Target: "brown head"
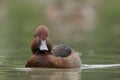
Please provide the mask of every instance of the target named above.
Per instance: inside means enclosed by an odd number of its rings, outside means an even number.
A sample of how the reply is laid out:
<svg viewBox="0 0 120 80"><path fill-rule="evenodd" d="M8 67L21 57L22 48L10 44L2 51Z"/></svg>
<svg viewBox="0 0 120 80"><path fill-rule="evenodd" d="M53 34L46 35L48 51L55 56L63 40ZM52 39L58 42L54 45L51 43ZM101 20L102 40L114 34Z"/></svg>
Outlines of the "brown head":
<svg viewBox="0 0 120 80"><path fill-rule="evenodd" d="M52 48L51 43L52 42L48 39L48 35L49 31L47 27L44 25L40 25L35 31L33 40L31 46L31 50L32 48L33 53L41 53L39 52L43 53L51 51L51 46Z"/></svg>
<svg viewBox="0 0 120 80"><path fill-rule="evenodd" d="M48 36L49 31L47 27L45 25L41 25L35 30L34 37L36 37L37 36L43 40L45 40Z"/></svg>

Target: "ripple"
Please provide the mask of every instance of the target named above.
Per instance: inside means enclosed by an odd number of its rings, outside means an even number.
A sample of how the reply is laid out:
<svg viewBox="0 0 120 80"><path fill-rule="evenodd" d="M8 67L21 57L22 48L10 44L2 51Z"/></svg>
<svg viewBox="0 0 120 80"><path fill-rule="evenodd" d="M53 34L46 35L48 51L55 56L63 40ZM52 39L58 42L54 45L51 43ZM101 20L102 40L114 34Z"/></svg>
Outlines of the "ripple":
<svg viewBox="0 0 120 80"><path fill-rule="evenodd" d="M94 64L88 65L90 64L83 64L81 68L80 67L81 71L83 69L99 69L102 68L100 69L105 68L118 67L120 67L120 64ZM14 68L15 70L20 71L26 71L39 70L47 70L45 69L52 70L61 70L59 71L63 70L67 70L66 69L62 69L50 68L24 68L20 67L22 68ZM77 69L67 69L70 70L79 70Z"/></svg>
<svg viewBox="0 0 120 80"><path fill-rule="evenodd" d="M20 71L31 71L33 69L31 68L14 68L15 70Z"/></svg>
<svg viewBox="0 0 120 80"><path fill-rule="evenodd" d="M4 64L3 63L1 59L0 62L0 66Z"/></svg>
<svg viewBox="0 0 120 80"><path fill-rule="evenodd" d="M104 68L117 67L120 67L120 64L92 64L94 65L82 64L84 65L80 68L83 69L91 69Z"/></svg>

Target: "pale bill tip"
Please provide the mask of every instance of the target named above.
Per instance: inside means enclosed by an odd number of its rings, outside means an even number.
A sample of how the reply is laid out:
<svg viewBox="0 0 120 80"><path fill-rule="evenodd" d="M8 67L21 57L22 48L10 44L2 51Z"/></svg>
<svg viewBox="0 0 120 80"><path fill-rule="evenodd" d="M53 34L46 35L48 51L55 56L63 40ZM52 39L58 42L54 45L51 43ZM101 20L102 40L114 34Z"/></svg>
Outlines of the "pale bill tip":
<svg viewBox="0 0 120 80"><path fill-rule="evenodd" d="M48 50L46 43L46 40L41 40L41 43L39 47L40 50Z"/></svg>

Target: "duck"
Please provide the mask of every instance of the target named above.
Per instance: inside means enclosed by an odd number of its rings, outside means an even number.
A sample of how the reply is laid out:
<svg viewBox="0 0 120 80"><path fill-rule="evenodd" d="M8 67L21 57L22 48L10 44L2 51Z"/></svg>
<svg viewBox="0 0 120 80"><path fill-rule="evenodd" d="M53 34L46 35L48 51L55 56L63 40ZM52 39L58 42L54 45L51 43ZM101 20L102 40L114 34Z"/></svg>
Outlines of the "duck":
<svg viewBox="0 0 120 80"><path fill-rule="evenodd" d="M75 51L70 47L69 47L66 45L65 44L53 45L51 41L48 37L49 32L48 28L44 25L41 25L35 30L34 34L31 44L32 55L31 56L26 63L25 66L25 67L29 68L27 67L33 68L31 67L37 68L35 67L40 68L56 68L65 69L76 68L80 68L81 66L81 60L79 54L80 53Z"/></svg>

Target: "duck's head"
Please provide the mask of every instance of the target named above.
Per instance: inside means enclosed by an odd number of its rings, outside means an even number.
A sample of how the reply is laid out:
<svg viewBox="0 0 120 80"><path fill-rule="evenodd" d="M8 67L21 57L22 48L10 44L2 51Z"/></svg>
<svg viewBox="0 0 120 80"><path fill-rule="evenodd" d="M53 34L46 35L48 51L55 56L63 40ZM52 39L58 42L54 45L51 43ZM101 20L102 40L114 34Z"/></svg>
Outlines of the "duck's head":
<svg viewBox="0 0 120 80"><path fill-rule="evenodd" d="M45 25L41 25L35 30L34 37L38 37L42 40L46 40L46 39L48 36L49 31L47 27Z"/></svg>
<svg viewBox="0 0 120 80"><path fill-rule="evenodd" d="M49 32L48 28L44 25L40 25L35 31L34 36L34 38L32 42L32 46L31 47L33 52L38 51L45 53L46 52L51 50L51 44L48 38L48 34Z"/></svg>

